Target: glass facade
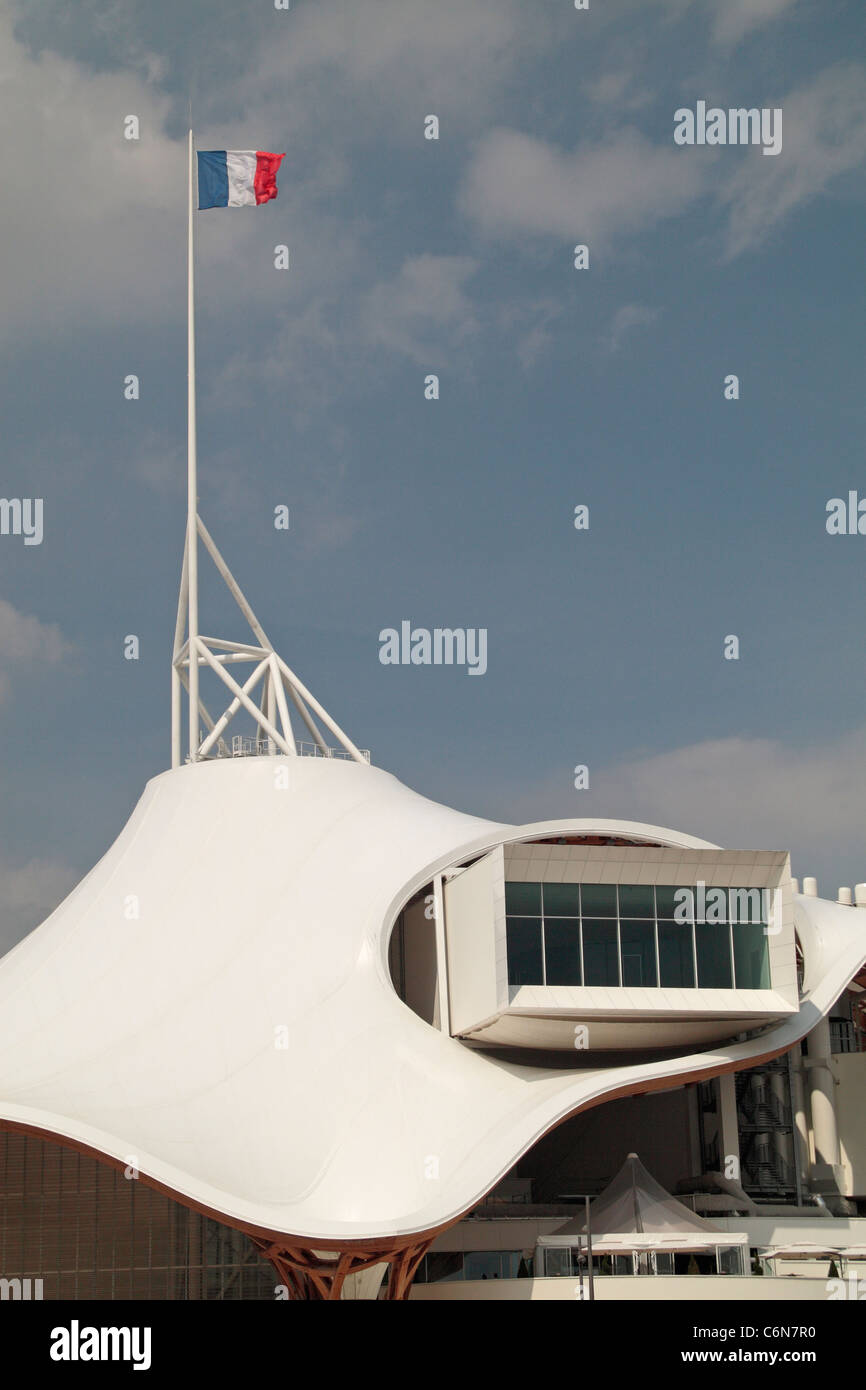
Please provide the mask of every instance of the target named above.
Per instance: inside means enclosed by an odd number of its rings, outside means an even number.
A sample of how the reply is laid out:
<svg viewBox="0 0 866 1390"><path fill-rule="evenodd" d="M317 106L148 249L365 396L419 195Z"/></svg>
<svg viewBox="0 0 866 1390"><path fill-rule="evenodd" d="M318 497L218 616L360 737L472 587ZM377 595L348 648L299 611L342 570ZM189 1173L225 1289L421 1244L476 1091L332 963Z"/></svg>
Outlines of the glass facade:
<svg viewBox="0 0 866 1390"><path fill-rule="evenodd" d="M744 1247L735 1246L687 1252L644 1250L621 1253L595 1253L593 1261L594 1277L617 1276L633 1277L666 1275L744 1275ZM542 1248L539 1275L547 1277L585 1277L588 1263L586 1249L579 1247L551 1247Z"/></svg>
<svg viewBox="0 0 866 1390"><path fill-rule="evenodd" d="M278 1277L271 1263L260 1256L246 1235L194 1212L166 1196L82 1153L36 1137L0 1131L0 1273L8 1280L40 1280L44 1300L116 1299L167 1300L275 1300Z"/></svg>
<svg viewBox="0 0 866 1390"><path fill-rule="evenodd" d="M442 1251L428 1253L423 1257L415 1277L415 1283L435 1283L474 1280L532 1278L533 1263L532 1252L516 1251Z"/></svg>
<svg viewBox="0 0 866 1390"><path fill-rule="evenodd" d="M711 989L770 989L767 892L757 889L676 887L672 885L506 882L508 985L639 987L677 987Z"/></svg>

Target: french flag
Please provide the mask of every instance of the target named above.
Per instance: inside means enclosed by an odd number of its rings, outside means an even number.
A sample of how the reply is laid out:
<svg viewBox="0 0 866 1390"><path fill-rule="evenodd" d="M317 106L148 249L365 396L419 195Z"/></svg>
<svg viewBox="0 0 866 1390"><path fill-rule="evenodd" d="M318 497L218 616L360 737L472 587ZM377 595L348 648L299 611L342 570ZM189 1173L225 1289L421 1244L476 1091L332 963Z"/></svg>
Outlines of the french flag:
<svg viewBox="0 0 866 1390"><path fill-rule="evenodd" d="M262 151L250 150L223 151L198 151L198 206L200 210L216 207L254 206L276 198L278 193L276 178L280 165L285 155Z"/></svg>

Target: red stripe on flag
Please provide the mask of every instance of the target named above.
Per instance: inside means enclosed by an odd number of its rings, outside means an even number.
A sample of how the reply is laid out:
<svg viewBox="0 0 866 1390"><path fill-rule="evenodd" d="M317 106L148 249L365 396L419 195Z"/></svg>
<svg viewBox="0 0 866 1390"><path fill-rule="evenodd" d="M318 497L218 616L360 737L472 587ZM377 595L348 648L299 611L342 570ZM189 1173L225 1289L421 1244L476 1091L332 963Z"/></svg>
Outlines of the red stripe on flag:
<svg viewBox="0 0 866 1390"><path fill-rule="evenodd" d="M254 181L254 192L257 205L276 198L278 194L276 176L285 154L279 154L261 151L256 151L257 160Z"/></svg>

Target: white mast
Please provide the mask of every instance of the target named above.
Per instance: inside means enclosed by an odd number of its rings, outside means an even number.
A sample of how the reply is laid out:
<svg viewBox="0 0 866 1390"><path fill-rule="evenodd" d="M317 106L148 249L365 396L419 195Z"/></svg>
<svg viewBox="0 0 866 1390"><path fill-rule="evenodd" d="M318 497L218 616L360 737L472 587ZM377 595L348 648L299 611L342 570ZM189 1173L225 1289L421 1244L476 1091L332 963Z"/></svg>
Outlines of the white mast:
<svg viewBox="0 0 866 1390"><path fill-rule="evenodd" d="M195 156L193 132L189 130L188 240L188 495L187 518L188 630L190 651L195 653L198 635L197 459L196 422L194 261L194 172ZM199 744L199 669L197 660L191 660L189 667L189 756L191 761L197 761Z"/></svg>
<svg viewBox="0 0 866 1390"><path fill-rule="evenodd" d="M321 756L348 756L356 762L369 763L369 752L359 750L275 651L197 512L197 489L194 258L194 213L196 206L196 158L192 128L188 137L188 392L187 527L172 660L172 768L182 765L182 687L188 690L189 761L193 763L228 751L221 734L241 707L252 716L258 731L255 739L240 740L241 750L277 752L293 757L298 753L286 698L286 691L314 741L300 747ZM254 644L203 637L199 631L198 592L198 535L257 639ZM200 666L208 666L233 696L223 714L215 721L199 697ZM241 686L226 668L236 663L250 663L254 670ZM315 722L319 720L341 745L340 751L329 747ZM261 680L263 688L259 707L250 695ZM201 719L210 731L201 741Z"/></svg>

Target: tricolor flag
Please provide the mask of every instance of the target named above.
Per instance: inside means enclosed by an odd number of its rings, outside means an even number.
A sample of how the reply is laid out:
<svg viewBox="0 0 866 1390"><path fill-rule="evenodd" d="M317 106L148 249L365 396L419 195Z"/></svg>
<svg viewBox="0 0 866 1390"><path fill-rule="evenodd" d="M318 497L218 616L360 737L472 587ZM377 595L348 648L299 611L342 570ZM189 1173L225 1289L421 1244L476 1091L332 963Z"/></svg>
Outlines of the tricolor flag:
<svg viewBox="0 0 866 1390"><path fill-rule="evenodd" d="M250 150L230 151L198 151L198 206L200 210L216 207L237 207L264 203L277 197L276 176L284 154Z"/></svg>

